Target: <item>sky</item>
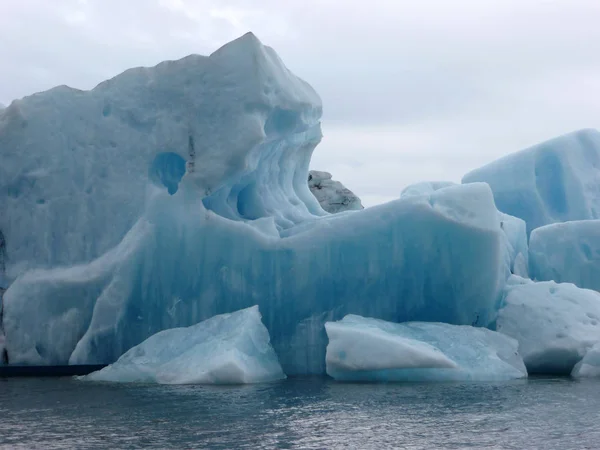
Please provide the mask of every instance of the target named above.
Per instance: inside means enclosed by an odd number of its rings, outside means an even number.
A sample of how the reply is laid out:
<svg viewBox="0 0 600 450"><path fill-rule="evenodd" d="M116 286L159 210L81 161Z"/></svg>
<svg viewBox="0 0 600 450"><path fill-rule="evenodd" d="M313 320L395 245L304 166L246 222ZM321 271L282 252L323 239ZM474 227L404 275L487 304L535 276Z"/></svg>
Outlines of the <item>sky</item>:
<svg viewBox="0 0 600 450"><path fill-rule="evenodd" d="M62 84L86 90L128 68L153 65L193 53L206 54L249 31L277 51L287 66L316 89L323 101L323 141L314 152L311 168L328 171L359 195L366 207L397 198L405 186L418 181L435 180L459 181L465 173L502 156L550 138L582 128L600 128L600 3L596 0L362 0L0 0L0 104Z"/></svg>

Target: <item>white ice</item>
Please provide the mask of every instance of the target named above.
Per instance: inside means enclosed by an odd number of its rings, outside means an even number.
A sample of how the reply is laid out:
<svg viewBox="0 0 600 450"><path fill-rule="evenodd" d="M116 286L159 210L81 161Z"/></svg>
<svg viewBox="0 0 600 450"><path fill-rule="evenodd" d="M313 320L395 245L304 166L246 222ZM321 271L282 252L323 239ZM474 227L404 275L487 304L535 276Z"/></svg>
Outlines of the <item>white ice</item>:
<svg viewBox="0 0 600 450"><path fill-rule="evenodd" d="M572 284L549 282L534 282L513 276L509 281L502 307L498 314L496 330L512 337L519 342L519 349L529 373L568 375L591 347L600 341L600 293L591 290L581 289Z"/></svg>
<svg viewBox="0 0 600 450"><path fill-rule="evenodd" d="M159 332L128 351L113 364L82 378L93 381L134 382L145 382L165 384L235 384L256 383L280 380L286 377L270 344L268 331L262 323L259 308L255 306L229 314L218 315L190 327L169 329Z"/></svg>

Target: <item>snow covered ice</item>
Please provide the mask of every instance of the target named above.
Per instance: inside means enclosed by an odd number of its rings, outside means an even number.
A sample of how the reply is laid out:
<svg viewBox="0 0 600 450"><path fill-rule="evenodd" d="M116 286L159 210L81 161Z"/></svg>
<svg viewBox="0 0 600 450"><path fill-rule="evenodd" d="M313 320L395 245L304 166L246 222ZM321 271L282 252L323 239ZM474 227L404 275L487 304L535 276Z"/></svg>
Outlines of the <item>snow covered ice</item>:
<svg viewBox="0 0 600 450"><path fill-rule="evenodd" d="M527 372L517 349L518 343L514 339L484 328L451 325L443 323L409 322L398 324L349 314L338 322L327 322L325 325L329 339L326 358L328 374L338 381L499 381L527 377Z"/></svg>
<svg viewBox="0 0 600 450"><path fill-rule="evenodd" d="M530 148L507 156L471 172L464 176L463 183L486 182L491 186L498 209L503 212L522 219L527 223L528 235L534 229L551 223L577 220L600 219L600 132L588 129L558 137Z"/></svg>
<svg viewBox="0 0 600 450"><path fill-rule="evenodd" d="M128 351L113 364L82 378L93 381L136 382L151 382L163 384L233 384L256 383L280 380L285 377L274 351L269 342L269 335L261 320L261 316L257 306L228 314L218 315L190 327L170 329L159 332Z"/></svg>
<svg viewBox="0 0 600 450"><path fill-rule="evenodd" d="M600 291L600 220L591 220L587 221L576 221L553 224L538 228L532 232L529 245L531 272L531 277L540 280L550 280L573 283L579 287Z"/></svg>
<svg viewBox="0 0 600 450"><path fill-rule="evenodd" d="M507 290L503 305L499 312L496 330L512 337L519 342L519 349L529 373L554 374L568 375L591 347L600 342L600 293L590 290L577 288L575 285L566 283L560 284L551 281L537 283L514 276L507 285Z"/></svg>

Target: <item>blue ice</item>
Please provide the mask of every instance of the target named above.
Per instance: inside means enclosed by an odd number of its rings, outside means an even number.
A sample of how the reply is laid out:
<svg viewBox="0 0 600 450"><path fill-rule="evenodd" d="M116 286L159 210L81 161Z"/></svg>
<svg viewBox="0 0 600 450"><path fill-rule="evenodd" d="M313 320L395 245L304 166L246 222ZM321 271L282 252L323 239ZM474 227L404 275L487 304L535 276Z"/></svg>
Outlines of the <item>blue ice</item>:
<svg viewBox="0 0 600 450"><path fill-rule="evenodd" d="M327 322L325 325L329 339L326 358L328 375L339 381L498 381L527 377L527 372L518 351L517 341L499 333L483 328L424 322L393 323L349 314L339 322Z"/></svg>

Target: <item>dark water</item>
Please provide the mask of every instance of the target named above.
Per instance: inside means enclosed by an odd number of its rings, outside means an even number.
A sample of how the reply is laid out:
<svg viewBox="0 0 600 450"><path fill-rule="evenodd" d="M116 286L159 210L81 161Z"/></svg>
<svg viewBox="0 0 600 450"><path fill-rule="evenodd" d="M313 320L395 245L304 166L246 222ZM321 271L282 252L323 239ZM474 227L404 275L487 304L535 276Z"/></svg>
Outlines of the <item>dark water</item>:
<svg viewBox="0 0 600 450"><path fill-rule="evenodd" d="M293 379L273 384L233 387L125 385L85 383L68 379L0 379L0 448L344 448L361 449L376 448L439 449L443 448L600 449L600 382L563 379L532 379L519 382L474 384L406 384L388 385L342 384L319 378Z"/></svg>

